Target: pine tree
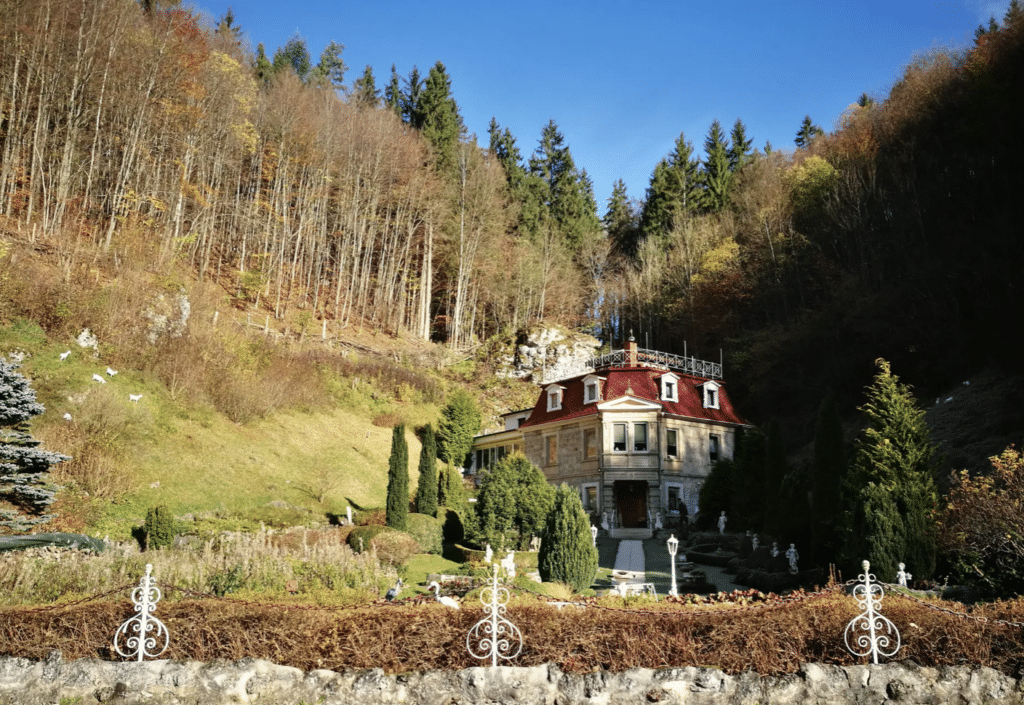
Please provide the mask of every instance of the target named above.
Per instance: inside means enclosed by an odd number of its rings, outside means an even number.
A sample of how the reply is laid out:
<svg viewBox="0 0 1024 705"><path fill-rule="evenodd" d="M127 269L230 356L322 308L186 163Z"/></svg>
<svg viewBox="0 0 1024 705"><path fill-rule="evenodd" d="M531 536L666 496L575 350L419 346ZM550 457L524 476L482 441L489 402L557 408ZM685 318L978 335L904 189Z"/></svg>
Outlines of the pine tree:
<svg viewBox="0 0 1024 705"><path fill-rule="evenodd" d="M806 115L796 136L795 143L798 148L805 148L809 147L815 138L824 134L823 128L813 123L809 115Z"/></svg>
<svg viewBox="0 0 1024 705"><path fill-rule="evenodd" d="M403 424L398 424L393 429L393 435L389 466L386 506L386 518L387 526L402 531L406 530L409 502L408 448L405 437L405 428Z"/></svg>
<svg viewBox="0 0 1024 705"><path fill-rule="evenodd" d="M521 161L522 157L516 143L515 139L508 128L502 129L496 119L492 117L489 127L489 149L502 165L506 175L506 180L513 193L518 193L527 172Z"/></svg>
<svg viewBox="0 0 1024 705"><path fill-rule="evenodd" d="M822 566L834 561L843 544L837 520L842 510L842 488L846 473L846 467L842 426L834 396L830 392L824 399L820 408L815 433L812 478L812 515L811 519L812 537L810 558L814 564Z"/></svg>
<svg viewBox="0 0 1024 705"><path fill-rule="evenodd" d="M257 80L264 84L268 83L274 74L274 67L270 60L266 55L264 45L259 42L257 49L253 67L254 74Z"/></svg>
<svg viewBox="0 0 1024 705"><path fill-rule="evenodd" d="M372 67L368 64L365 68L363 75L353 83L352 92L352 97L356 102L369 107L377 107L380 99L380 94L375 85L375 79L373 74Z"/></svg>
<svg viewBox="0 0 1024 705"><path fill-rule="evenodd" d="M64 455L39 448L40 442L32 438L29 429L29 420L45 411L44 406L36 401L36 394L26 378L17 372L17 364L0 357L0 501L10 506L10 509L0 509L0 527L15 531L24 531L54 517L44 513L55 499L55 491L46 480L50 466L71 459Z"/></svg>
<svg viewBox="0 0 1024 705"><path fill-rule="evenodd" d="M438 507L438 477L436 461L436 446L434 433L431 424L427 423L423 431L421 451L419 461L419 475L417 493L417 509L418 513L436 516Z"/></svg>
<svg viewBox="0 0 1024 705"><path fill-rule="evenodd" d="M544 582L561 582L570 586L578 593L590 587L595 577L598 564L598 553L591 536L589 519L583 508L578 491L564 483L555 492L552 510L547 517L538 559L539 574Z"/></svg>
<svg viewBox="0 0 1024 705"><path fill-rule="evenodd" d="M445 174L454 170L454 146L465 129L456 103L451 94L451 83L444 64L438 61L430 70L412 114L411 124L421 129L423 136L431 146L437 170Z"/></svg>
<svg viewBox="0 0 1024 705"><path fill-rule="evenodd" d="M729 167L730 171L735 173L741 169L752 160L752 155L751 150L752 144L752 140L747 138L745 132L745 127L741 120L737 118L730 135L730 144L728 149Z"/></svg>
<svg viewBox="0 0 1024 705"><path fill-rule="evenodd" d="M415 65L410 72L408 77L404 79L405 89L401 95L401 113L404 120L406 122L416 129L422 129L422 123L417 121L420 115L419 111L419 107L420 96L423 89L423 81L418 69Z"/></svg>
<svg viewBox="0 0 1024 705"><path fill-rule="evenodd" d="M1005 28L1012 29L1024 20L1024 9L1021 5L1020 0L1011 0L1003 19L1003 25Z"/></svg>
<svg viewBox="0 0 1024 705"><path fill-rule="evenodd" d="M729 146L719 122L714 119L704 143L705 155L702 177L705 197L705 207L712 212L718 212L727 205L732 177L732 173L729 168Z"/></svg>
<svg viewBox="0 0 1024 705"><path fill-rule="evenodd" d="M311 69L311 59L305 40L296 35L289 39L285 46L276 51L273 58L273 65L274 73L278 74L285 69L292 69L300 80L305 80Z"/></svg>
<svg viewBox="0 0 1024 705"><path fill-rule="evenodd" d="M867 418L867 427L856 443L849 492L852 503L853 531L849 534L846 550L847 560L852 563L867 557L877 575L894 576L898 562L905 562L912 573L922 579L930 577L935 568L936 550L935 532L930 518L937 501L935 478L937 467L936 450L929 438L923 411L917 405L908 386L900 384L886 360L875 361L880 369L868 391L868 400L860 409Z"/></svg>
<svg viewBox="0 0 1024 705"><path fill-rule="evenodd" d="M464 467L472 446L474 436L480 429L481 415L476 403L470 394L462 389L456 389L450 396L447 405L442 409L437 434L437 452L438 458L459 468Z"/></svg>
<svg viewBox="0 0 1024 705"><path fill-rule="evenodd" d="M344 45L331 41L322 52L318 63L312 73L312 80L316 85L329 86L339 90L344 90L344 77L347 67L342 58L342 53L344 49ZM301 78L305 74L300 74Z"/></svg>
<svg viewBox="0 0 1024 705"><path fill-rule="evenodd" d="M608 206L603 221L605 229L615 251L628 258L634 258L637 252L640 234L637 213L635 208L628 198L626 186L622 179L617 179L613 185L613 191L608 200Z"/></svg>

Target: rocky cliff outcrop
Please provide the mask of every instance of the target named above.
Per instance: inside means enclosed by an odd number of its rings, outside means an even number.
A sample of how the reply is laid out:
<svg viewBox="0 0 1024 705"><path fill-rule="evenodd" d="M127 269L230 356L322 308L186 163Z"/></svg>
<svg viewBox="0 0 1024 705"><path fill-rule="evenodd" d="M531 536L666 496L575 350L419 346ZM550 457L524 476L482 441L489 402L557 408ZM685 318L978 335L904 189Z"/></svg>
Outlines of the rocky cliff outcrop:
<svg viewBox="0 0 1024 705"><path fill-rule="evenodd" d="M529 379L539 384L583 374L590 369L587 364L601 346L601 342L591 336L557 327L536 326L519 334L513 352L499 359L499 374L520 379Z"/></svg>
<svg viewBox="0 0 1024 705"><path fill-rule="evenodd" d="M0 704L49 705L60 702L168 705L226 705L230 703L364 705L459 703L463 705L525 703L540 705L625 705L653 703L699 705L857 705L871 703L950 703L1000 705L1024 702L1021 682L991 669L966 667L924 668L911 663L843 667L805 663L797 673L770 677L747 673L731 676L712 668L635 669L622 673L565 674L554 666L480 668L390 675L379 669L346 673L321 670L306 672L260 660L212 663L159 661L118 663L89 659L64 662L57 651L43 662L16 658L0 659Z"/></svg>

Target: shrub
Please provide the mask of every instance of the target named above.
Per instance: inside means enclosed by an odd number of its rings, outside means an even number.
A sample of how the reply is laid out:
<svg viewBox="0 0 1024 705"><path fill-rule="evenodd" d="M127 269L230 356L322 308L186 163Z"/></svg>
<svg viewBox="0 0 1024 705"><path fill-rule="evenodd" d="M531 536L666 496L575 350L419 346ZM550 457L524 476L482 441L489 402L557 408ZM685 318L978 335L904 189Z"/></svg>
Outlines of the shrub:
<svg viewBox="0 0 1024 705"><path fill-rule="evenodd" d="M401 532L389 529L385 529L371 540L372 546L376 553L378 559L381 563L393 566L398 566L405 563L418 552L419 546L415 538L405 532Z"/></svg>
<svg viewBox="0 0 1024 705"><path fill-rule="evenodd" d="M386 526L386 510L382 508L371 508L358 511L354 519L354 523L358 526Z"/></svg>
<svg viewBox="0 0 1024 705"><path fill-rule="evenodd" d="M463 519L460 513L454 509L447 507L439 507L438 512L438 518L442 525L443 542L461 542L465 537L465 527Z"/></svg>
<svg viewBox="0 0 1024 705"><path fill-rule="evenodd" d="M539 558L540 575L545 582L563 582L578 592L590 587L594 579L598 565L598 553L592 542L589 522L581 504L578 491L563 483L556 491L553 508L547 518Z"/></svg>
<svg viewBox="0 0 1024 705"><path fill-rule="evenodd" d="M168 547L173 543L175 535L175 523L174 518L169 509L164 504L148 509L146 520L143 527L146 539L146 550Z"/></svg>
<svg viewBox="0 0 1024 705"><path fill-rule="evenodd" d="M379 534L386 530L385 526L372 525L356 527L348 536L348 545L357 553L370 550L372 540Z"/></svg>
<svg viewBox="0 0 1024 705"><path fill-rule="evenodd" d="M443 536L441 523L433 517L424 514L410 513L407 518L408 533L416 540L420 553L442 554L442 540Z"/></svg>

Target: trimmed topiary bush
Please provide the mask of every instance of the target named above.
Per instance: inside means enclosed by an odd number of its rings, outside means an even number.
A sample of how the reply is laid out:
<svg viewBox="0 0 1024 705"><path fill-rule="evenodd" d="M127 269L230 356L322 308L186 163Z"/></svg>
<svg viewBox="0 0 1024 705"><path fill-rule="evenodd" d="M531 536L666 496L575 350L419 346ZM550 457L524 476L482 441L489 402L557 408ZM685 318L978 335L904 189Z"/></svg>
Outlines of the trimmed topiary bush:
<svg viewBox="0 0 1024 705"><path fill-rule="evenodd" d="M410 513L407 518L407 531L418 543L420 553L442 554L442 540L443 536L441 523L434 517L418 513Z"/></svg>
<svg viewBox="0 0 1024 705"><path fill-rule="evenodd" d="M397 566L404 564L419 551L419 546L416 540L410 534L390 529L386 529L371 540L371 544L380 562L388 565Z"/></svg>
<svg viewBox="0 0 1024 705"><path fill-rule="evenodd" d="M463 541L465 537L465 527L463 519L459 512L448 507L439 507L438 512L438 519L442 524L443 542L455 543Z"/></svg>
<svg viewBox="0 0 1024 705"><path fill-rule="evenodd" d="M146 541L146 551L171 546L175 536L175 520L169 509L163 505L159 505L148 510L144 526Z"/></svg>
<svg viewBox="0 0 1024 705"><path fill-rule="evenodd" d="M368 526L357 526L348 536L348 545L357 553L370 550L372 539L387 529L384 526L370 525Z"/></svg>

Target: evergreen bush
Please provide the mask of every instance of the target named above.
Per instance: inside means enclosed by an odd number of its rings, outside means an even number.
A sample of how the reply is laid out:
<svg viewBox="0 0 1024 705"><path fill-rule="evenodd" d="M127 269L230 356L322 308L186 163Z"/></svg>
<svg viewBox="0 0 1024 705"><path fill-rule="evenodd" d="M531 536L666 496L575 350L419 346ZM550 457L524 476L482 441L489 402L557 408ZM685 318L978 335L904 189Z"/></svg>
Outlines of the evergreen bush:
<svg viewBox="0 0 1024 705"><path fill-rule="evenodd" d="M479 523L480 540L491 544L496 552L511 548L517 550L525 549L532 537L541 535L554 502L555 490L547 481L542 472L521 453L514 453L498 462L482 480L476 510Z"/></svg>
<svg viewBox="0 0 1024 705"><path fill-rule="evenodd" d="M442 524L442 533L444 542L454 543L463 541L465 537L465 528L462 516L458 511L449 507L441 506L438 511L438 517Z"/></svg>
<svg viewBox="0 0 1024 705"><path fill-rule="evenodd" d="M397 566L404 564L419 551L419 546L416 540L409 533L386 529L374 537L371 541L372 547L381 563L386 565Z"/></svg>
<svg viewBox="0 0 1024 705"><path fill-rule="evenodd" d="M419 462L419 476L416 497L416 507L418 513L433 517L437 515L438 505L438 480L435 436L431 425L427 424L423 429L421 452Z"/></svg>
<svg viewBox="0 0 1024 705"><path fill-rule="evenodd" d="M538 559L538 568L543 581L565 583L578 593L590 587L595 577L598 564L598 551L593 544L588 517L583 509L578 492L567 484L563 484L556 490L552 509L547 518Z"/></svg>
<svg viewBox="0 0 1024 705"><path fill-rule="evenodd" d="M391 452L389 459L389 469L386 504L387 526L400 531L406 530L409 507L408 449L405 437L405 426L400 424L393 427L393 434Z"/></svg>
<svg viewBox="0 0 1024 705"><path fill-rule="evenodd" d="M387 527L375 525L369 525L367 526L358 526L349 533L347 541L350 547L357 553L370 550L371 546L371 542L376 536L385 531Z"/></svg>
<svg viewBox="0 0 1024 705"><path fill-rule="evenodd" d="M479 431L481 423L481 414L473 397L464 389L457 389L451 394L448 404L442 409L437 436L437 457L458 468L463 467L472 447L474 435Z"/></svg>
<svg viewBox="0 0 1024 705"><path fill-rule="evenodd" d="M417 542L420 553L442 554L443 535L441 522L432 516L419 513L409 513L407 520L408 532Z"/></svg>
<svg viewBox="0 0 1024 705"><path fill-rule="evenodd" d="M169 509L163 505L158 505L148 510L144 526L144 531L146 539L146 550L152 550L171 546L175 536L175 520Z"/></svg>

